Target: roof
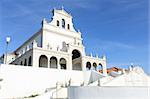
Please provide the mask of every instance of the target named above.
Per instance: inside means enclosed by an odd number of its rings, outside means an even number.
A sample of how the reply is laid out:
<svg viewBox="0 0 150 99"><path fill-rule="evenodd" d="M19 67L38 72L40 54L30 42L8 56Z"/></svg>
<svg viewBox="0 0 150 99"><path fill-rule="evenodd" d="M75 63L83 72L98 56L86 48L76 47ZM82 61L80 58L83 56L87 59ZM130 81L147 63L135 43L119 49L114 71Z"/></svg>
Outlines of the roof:
<svg viewBox="0 0 150 99"><path fill-rule="evenodd" d="M42 30L41 28L39 31L34 34L21 45L13 52L16 54L16 52L20 49L25 45L36 36L41 33L41 29Z"/></svg>
<svg viewBox="0 0 150 99"><path fill-rule="evenodd" d="M122 71L122 68L114 67L110 68L107 68L107 74L108 74L112 71L119 72L117 71ZM98 71L101 73L103 73L102 69Z"/></svg>

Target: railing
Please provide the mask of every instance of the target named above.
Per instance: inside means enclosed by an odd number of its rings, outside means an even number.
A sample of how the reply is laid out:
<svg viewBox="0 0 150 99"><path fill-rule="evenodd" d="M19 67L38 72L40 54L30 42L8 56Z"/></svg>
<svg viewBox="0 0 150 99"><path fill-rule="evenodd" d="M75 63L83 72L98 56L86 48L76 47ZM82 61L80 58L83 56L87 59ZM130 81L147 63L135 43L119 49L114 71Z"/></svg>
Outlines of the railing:
<svg viewBox="0 0 150 99"><path fill-rule="evenodd" d="M63 97L60 98L60 95L59 97L58 92L64 88L67 88L66 84L64 87L62 84L63 83L58 83L57 81L56 86L56 87L51 88L47 88L45 92L45 93L50 92L51 92L51 94L50 99L69 99L67 98L63 98L65 97L61 98ZM61 88L58 88L59 87ZM50 89L50 90L49 91L49 89Z"/></svg>

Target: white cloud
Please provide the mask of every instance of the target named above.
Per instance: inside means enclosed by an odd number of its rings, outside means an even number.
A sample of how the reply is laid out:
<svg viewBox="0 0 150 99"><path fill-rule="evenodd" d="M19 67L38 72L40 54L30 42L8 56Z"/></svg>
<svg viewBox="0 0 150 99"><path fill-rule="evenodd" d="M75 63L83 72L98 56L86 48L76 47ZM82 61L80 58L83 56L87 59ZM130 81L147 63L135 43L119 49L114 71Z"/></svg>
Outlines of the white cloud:
<svg viewBox="0 0 150 99"><path fill-rule="evenodd" d="M104 41L99 41L99 43L97 43L98 45L105 49L135 49L135 46L127 44L121 42L107 41L106 41L102 40Z"/></svg>

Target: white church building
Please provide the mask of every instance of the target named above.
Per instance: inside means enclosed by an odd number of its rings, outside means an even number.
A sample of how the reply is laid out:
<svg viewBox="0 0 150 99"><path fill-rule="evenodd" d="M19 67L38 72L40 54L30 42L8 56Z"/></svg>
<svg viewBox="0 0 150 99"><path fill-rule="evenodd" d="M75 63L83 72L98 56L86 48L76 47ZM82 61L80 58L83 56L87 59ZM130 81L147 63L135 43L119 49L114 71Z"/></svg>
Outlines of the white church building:
<svg viewBox="0 0 150 99"><path fill-rule="evenodd" d="M98 55L95 57L91 56L93 55L87 56L85 52L85 48L82 42L82 35L80 31L76 31L74 27L73 22L72 16L63 9L59 10L55 9L52 11L53 15L51 22L47 22L44 18L43 20L41 29L30 38L11 54L7 54L7 63L11 64L28 66L32 66L50 68L62 69L73 70L86 70L95 69L95 71L98 65L102 66L103 70L103 73L106 74L106 60L105 56L99 58ZM2 57L3 61L5 61L6 57Z"/></svg>
<svg viewBox="0 0 150 99"><path fill-rule="evenodd" d="M141 67L137 66L131 66L127 69L117 68L118 67L108 68L106 66L106 57L104 56L101 57L89 55L91 56L87 56L85 52L85 48L82 41L83 41L80 30L76 31L74 27L73 22L72 16L63 9L53 9L53 14L51 22L49 22L43 19L41 29L31 37L12 53L5 54L0 57L0 98L3 99L149 99L150 95L149 91L150 87L150 77L145 73ZM101 70L97 70L97 66L101 66Z"/></svg>

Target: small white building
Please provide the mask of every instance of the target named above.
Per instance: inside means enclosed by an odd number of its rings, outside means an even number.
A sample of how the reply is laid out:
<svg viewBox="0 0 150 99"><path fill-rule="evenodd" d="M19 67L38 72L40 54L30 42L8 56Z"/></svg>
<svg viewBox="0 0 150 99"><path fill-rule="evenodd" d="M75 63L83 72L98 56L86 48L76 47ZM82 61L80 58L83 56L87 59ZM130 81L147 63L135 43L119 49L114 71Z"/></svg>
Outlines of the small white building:
<svg viewBox="0 0 150 99"><path fill-rule="evenodd" d="M100 65L102 66L104 76L106 73L106 59L104 55L102 58L97 57L99 56L93 57L92 55L88 56L85 53L85 48L82 42L83 38L82 40L81 32L75 30L72 19L73 19L71 15L67 13L64 9L59 10L55 9L54 8L52 12L53 14L51 22L49 22L44 19L43 20L41 29L30 38L11 54L7 54L7 64L11 64L29 66L39 67L52 68L60 69L75 70L84 70L82 71L93 69L97 70L96 69L97 66ZM1 61L5 61L6 54L1 57Z"/></svg>

